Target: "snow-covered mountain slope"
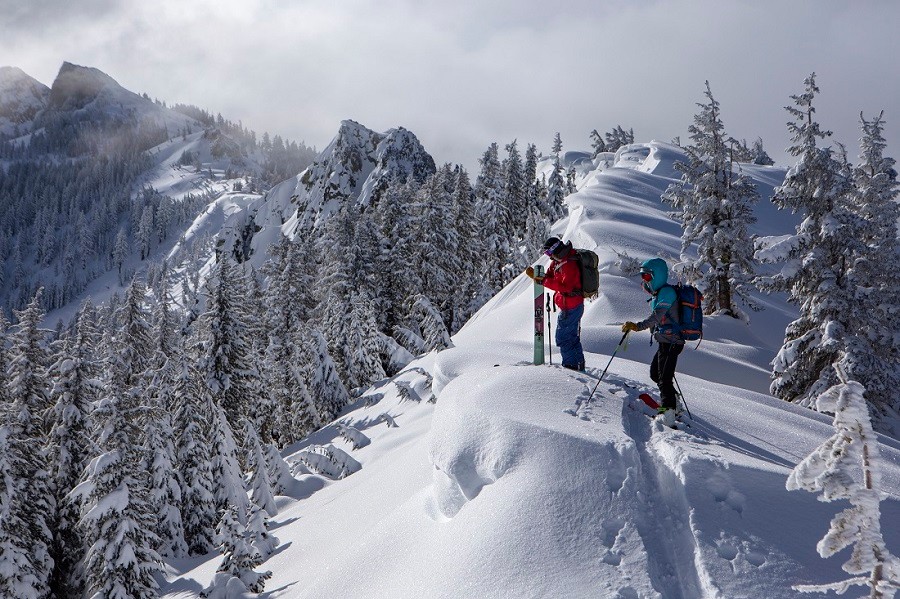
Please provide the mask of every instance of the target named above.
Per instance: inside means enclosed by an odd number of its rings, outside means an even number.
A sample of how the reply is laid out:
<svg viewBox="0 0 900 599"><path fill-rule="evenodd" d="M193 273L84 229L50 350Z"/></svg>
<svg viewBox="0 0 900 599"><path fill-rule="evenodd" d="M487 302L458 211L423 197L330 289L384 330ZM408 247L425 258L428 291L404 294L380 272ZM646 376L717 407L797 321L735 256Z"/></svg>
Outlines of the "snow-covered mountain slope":
<svg viewBox="0 0 900 599"><path fill-rule="evenodd" d="M9 137L15 137L29 130L36 115L46 107L50 93L49 88L17 68L4 66L0 68L0 138Z"/></svg>
<svg viewBox="0 0 900 599"><path fill-rule="evenodd" d="M678 226L669 220L658 195L674 175L673 162L681 156L677 148L656 142L631 146L615 158L615 167L592 170L568 201L571 214L553 229L601 255L601 296L587 307L582 334L587 351L588 375L530 363L532 334L532 284L522 276L499 293L454 337L455 348L420 359L393 380L376 385L338 422L355 428L371 441L355 451L332 424L291 449L287 458L294 461L312 445L332 446L351 454L363 468L343 480L332 480L299 466L289 494L279 498L280 513L270 524L282 545L263 567L274 572L264 596L275 598L324 597L503 597L718 598L797 597L791 584L832 582L847 577L840 569L848 551L823 561L815 549L841 505L823 503L810 493L785 491L785 480L792 467L833 432L829 418L766 395L768 365L792 312L779 297L763 298L766 310L751 314L750 324L719 317L710 318L702 345L684 350L677 377L693 417L685 430L673 431L652 421L636 395L653 389L646 370L651 350L647 333L637 334L617 353L603 382L596 381L622 335L618 324L648 311L637 281L618 270L616 250L637 257L678 255ZM889 549L900 550L900 491L900 443L882 436L882 523ZM218 555L176 563L163 592L169 598L195 597L211 580L221 559ZM758 231L775 235L793 223L761 204ZM753 168L763 199L785 172L774 168Z"/></svg>

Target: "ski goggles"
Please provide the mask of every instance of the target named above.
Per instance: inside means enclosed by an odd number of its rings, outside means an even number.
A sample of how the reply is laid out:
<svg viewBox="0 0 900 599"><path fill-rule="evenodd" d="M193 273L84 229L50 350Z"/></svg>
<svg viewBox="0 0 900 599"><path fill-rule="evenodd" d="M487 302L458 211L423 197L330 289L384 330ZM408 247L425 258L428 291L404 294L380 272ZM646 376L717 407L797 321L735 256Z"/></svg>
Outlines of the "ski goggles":
<svg viewBox="0 0 900 599"><path fill-rule="evenodd" d="M643 271L640 273L641 279L645 282L649 282L652 280L653 276L652 272Z"/></svg>
<svg viewBox="0 0 900 599"><path fill-rule="evenodd" d="M562 243L561 239L555 243L544 251L545 255L552 257L555 251L559 248Z"/></svg>

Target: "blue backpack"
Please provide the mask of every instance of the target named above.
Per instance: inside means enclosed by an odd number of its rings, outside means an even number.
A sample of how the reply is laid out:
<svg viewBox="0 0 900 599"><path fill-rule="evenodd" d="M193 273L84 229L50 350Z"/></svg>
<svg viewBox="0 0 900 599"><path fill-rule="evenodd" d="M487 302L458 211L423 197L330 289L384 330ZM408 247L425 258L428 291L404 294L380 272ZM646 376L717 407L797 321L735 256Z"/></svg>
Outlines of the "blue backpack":
<svg viewBox="0 0 900 599"><path fill-rule="evenodd" d="M675 285L667 285L674 289L676 293L678 309L670 311L678 321L672 323L673 330L679 334L684 341L702 340L703 313L702 308L703 296L695 286L679 283Z"/></svg>

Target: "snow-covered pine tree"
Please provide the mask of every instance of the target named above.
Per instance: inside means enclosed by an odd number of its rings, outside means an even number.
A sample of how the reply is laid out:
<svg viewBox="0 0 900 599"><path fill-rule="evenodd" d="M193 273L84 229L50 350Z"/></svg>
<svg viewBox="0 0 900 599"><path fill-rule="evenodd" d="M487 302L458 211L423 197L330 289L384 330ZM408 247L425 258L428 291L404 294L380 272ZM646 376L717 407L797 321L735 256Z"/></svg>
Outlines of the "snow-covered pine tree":
<svg viewBox="0 0 900 599"><path fill-rule="evenodd" d="M285 460L274 444L268 444L265 448L266 461L269 478L272 484L272 489L275 494L284 494L288 489L288 485L293 479L290 466Z"/></svg>
<svg viewBox="0 0 900 599"><path fill-rule="evenodd" d="M626 131L619 125L618 125L610 131L606 133L607 147L607 151L612 152L617 152L621 147L634 143L634 133L632 128Z"/></svg>
<svg viewBox="0 0 900 599"><path fill-rule="evenodd" d="M52 552L54 563L51 585L51 595L61 597L73 597L82 595L84 581L78 564L84 557L84 540L77 526L81 510L79 502L69 494L79 482L81 475L95 451L90 439L90 414L102 388L98 370L94 361L96 332L92 306L88 299L78 313L75 329L65 343L64 349L49 372L53 385L50 396L52 402L49 464L52 478L57 511L53 528L54 538Z"/></svg>
<svg viewBox="0 0 900 599"><path fill-rule="evenodd" d="M688 129L692 143L685 148L689 163L676 162L676 167L682 174L681 180L668 187L661 198L677 210L671 215L683 225L681 257L687 275L705 296L705 314L719 313L735 317L746 317L737 304L738 297L753 307L748 293L749 281L753 274L753 239L747 229L755 220L752 207L758 200L758 194L749 177L735 172L729 151L719 103L715 100L707 80L705 95L708 101L698 104L700 110L694 117L694 122ZM694 259L689 252L695 243L698 255Z"/></svg>
<svg viewBox="0 0 900 599"><path fill-rule="evenodd" d="M503 288L510 279L514 248L510 242L508 234L511 217L508 208L503 201L502 175L501 166L498 156L498 145L492 142L480 160L481 170L475 184L476 206L483 251L482 255L483 263L478 270L482 273L487 287L491 296Z"/></svg>
<svg viewBox="0 0 900 599"><path fill-rule="evenodd" d="M355 254L356 224L359 213L353 206L346 204L326 222L322 236L317 241L317 254L321 256L322 262L319 268L320 276L317 282L320 298L316 321L328 342L329 353L335 358L341 379L346 383L348 365L345 360L343 348L348 336L349 315L352 309L350 298L354 292L357 274L354 269L357 262ZM362 292L370 298L369 287L365 285Z"/></svg>
<svg viewBox="0 0 900 599"><path fill-rule="evenodd" d="M20 597L24 599L34 599L46 597L49 591L48 581L43 576L43 565L36 562L31 552L33 546L31 542L33 536L29 516L21 507L22 496L27 492L28 482L22 475L23 471L36 466L22 461L28 456L22 454L21 444L10 438L21 434L15 428L15 424L5 418L0 427L0 517L0 594L5 597Z"/></svg>
<svg viewBox="0 0 900 599"><path fill-rule="evenodd" d="M856 290L854 319L849 328L856 338L853 344L847 346L844 367L849 377L866 383L866 397L871 407L877 428L883 428L884 432L896 434L897 430L891 430L893 419L885 417L900 410L900 401L895 394L900 387L900 371L895 366L900 358L900 340L896 333L900 328L900 309L893 299L900 290L900 273L884 266L900 261L900 242L897 225L900 220L900 204L896 201L900 193L894 159L884 155L886 141L883 135L883 113L868 121L861 113L860 164L852 171L853 189L847 208L855 215L862 244L848 276Z"/></svg>
<svg viewBox="0 0 900 599"><path fill-rule="evenodd" d="M411 331L421 340L420 348L421 352L440 351L452 346L450 335L439 312L425 295L419 294L410 298L411 308L410 312L412 319L415 323L415 331Z"/></svg>
<svg viewBox="0 0 900 599"><path fill-rule="evenodd" d="M387 189L384 196L375 207L374 218L379 230L379 253L376 259L375 269L381 282L381 293L375 298L376 314L379 330L390 332L402 321L404 309L403 301L413 289L422 288L416 267L415 252L410 241L413 232L409 224L411 220L411 209L418 187L414 178L410 177L407 182L393 181Z"/></svg>
<svg viewBox="0 0 900 599"><path fill-rule="evenodd" d="M600 154L608 151L607 145L602 135L595 129L590 132L591 143L593 151L592 158L596 158Z"/></svg>
<svg viewBox="0 0 900 599"><path fill-rule="evenodd" d="M308 357L307 366L309 370L307 376L309 391L315 405L317 414L323 423L328 423L335 419L349 401L349 394L338 374L336 366L328 350L328 346L324 336L316 327L310 327L309 334L302 337L304 341L303 350Z"/></svg>
<svg viewBox="0 0 900 599"><path fill-rule="evenodd" d="M254 392L259 375L251 358L251 343L242 306L243 299L234 264L229 256L221 254L211 278L207 308L201 317L201 329L205 337L202 341L203 352L200 357L199 368L214 401L224 411L230 427L238 426L242 418L248 416L256 399Z"/></svg>
<svg viewBox="0 0 900 599"><path fill-rule="evenodd" d="M505 197L505 202L508 207L511 219L508 234L515 239L523 239L525 232L525 218L527 214L526 181L524 176L522 160L517 145L517 139L505 146L507 157L503 162L504 172L504 181L503 185Z"/></svg>
<svg viewBox="0 0 900 599"><path fill-rule="evenodd" d="M238 455L239 450L234 438L233 431L221 406L215 402L211 393L203 390L205 405L203 411L212 415L210 422L210 441L212 452L212 489L218 515L229 509L234 509L236 518L242 523L246 523L249 510L249 500L243 482L243 477Z"/></svg>
<svg viewBox="0 0 900 599"><path fill-rule="evenodd" d="M854 578L822 585L800 585L793 587L803 592L823 593L833 590L841 595L853 586L869 586L872 599L890 599L900 587L900 560L887 549L881 530L881 484L879 443L871 423L863 385L849 378L842 368L836 367L839 383L817 397L815 407L819 412L834 413L835 434L811 453L793 469L786 482L787 489L822 493L820 500L829 502L847 500L852 506L840 512L832 519L830 529L816 546L822 558L827 558L852 545L851 558L841 567Z"/></svg>
<svg viewBox="0 0 900 599"><path fill-rule="evenodd" d="M203 384L191 358L182 352L177 358L178 371L174 388L174 429L177 433L176 440L176 475L180 487L182 503L182 524L189 555L201 555L213 550L215 529L218 520L215 498L213 494L214 485L212 469L212 450L208 423L213 421L215 414L209 411L213 406L204 393Z"/></svg>
<svg viewBox="0 0 900 599"><path fill-rule="evenodd" d="M345 380L352 393L361 392L370 385L386 376L381 359L381 346L371 302L360 293L352 293L350 300L350 310L346 330L347 336L344 340L343 351L343 362L345 366Z"/></svg>
<svg viewBox="0 0 900 599"><path fill-rule="evenodd" d="M534 260L542 255L543 248L543 244L550 234L550 228L546 219L536 208L532 208L527 215L526 224L526 232L524 241L524 245L526 249L526 255L530 260Z"/></svg>
<svg viewBox="0 0 900 599"><path fill-rule="evenodd" d="M551 221L557 220L565 215L566 211L564 201L567 194L566 181L563 175L563 169L560 156L557 152L554 157L553 169L547 182L548 187L547 204L549 211L549 216Z"/></svg>
<svg viewBox="0 0 900 599"><path fill-rule="evenodd" d="M44 332L39 328L44 315L41 305L42 290L40 288L24 310L16 311L17 329L13 335L9 356L8 398L0 424L4 429L7 452L2 471L6 493L3 516L0 520L0 591L10 597L39 598L47 596L53 564L50 552L53 540L50 524L56 508L52 490L47 458L48 431L44 416L51 406L46 378L49 355Z"/></svg>
<svg viewBox="0 0 900 599"><path fill-rule="evenodd" d="M217 537L220 543L219 549L223 557L223 561L211 586L201 592L201 596L213 599L240 596L240 591L258 593L264 590L266 580L271 577L271 572L258 573L254 570L264 561L258 550L253 546L245 526L234 509L230 508L224 512L217 531ZM236 586L234 581L240 582Z"/></svg>
<svg viewBox="0 0 900 599"><path fill-rule="evenodd" d="M412 239L412 243L417 249L419 269L422 288L415 293L427 296L433 305L440 310L445 327L449 328L453 320L454 297L458 290L456 257L459 251L458 230L452 225L455 221L451 193L446 189L452 186L453 182L446 179L453 176L448 172L449 168L443 168L424 182L417 196L418 212L416 220L419 225ZM511 197L507 196L500 201L510 201Z"/></svg>
<svg viewBox="0 0 900 599"><path fill-rule="evenodd" d="M244 425L244 433L249 490L253 503L264 510L270 516L275 516L278 512L268 471L266 456L262 448L258 434L250 421L245 418Z"/></svg>
<svg viewBox="0 0 900 599"><path fill-rule="evenodd" d="M307 304L306 289L312 288L311 277L306 271L298 253L300 246L298 241L290 241L285 237L272 248L272 258L266 268L270 278L265 299L268 340L263 371L266 382L267 397L271 404L269 412L262 420L261 436L269 442L275 441L282 447L303 437L320 425L306 385L304 365L309 358L297 350L302 344L301 335L310 312Z"/></svg>
<svg viewBox="0 0 900 599"><path fill-rule="evenodd" d="M769 166L774 165L774 161L765 151L762 138L757 138L753 143L751 150L753 156L752 159L753 164Z"/></svg>
<svg viewBox="0 0 900 599"><path fill-rule="evenodd" d="M476 276L481 262L481 239L478 228L471 225L476 221L475 195L466 170L459 166L456 174L454 188L451 199L452 203L451 212L455 218L454 226L457 233L457 252L453 258L454 262L453 274L456 291L451 297L454 304L452 321L450 325L451 332L456 333L484 303L478 300L483 285L481 276Z"/></svg>
<svg viewBox="0 0 900 599"><path fill-rule="evenodd" d="M119 310L117 319L123 326L114 340L105 390L92 416L95 427L94 437L101 453L90 462L79 485L71 493L82 502L82 518L79 524L88 545L84 562L87 595L91 596L148 598L157 597L158 587L155 577L161 570L161 558L155 549L159 542L155 532L155 515L150 496L150 479L145 467L147 455L144 430L151 415L149 408L142 404L141 396L146 380L146 371L138 370L147 363L143 357L150 343L143 305L143 287L133 281Z"/></svg>
<svg viewBox="0 0 900 599"><path fill-rule="evenodd" d="M252 504L246 531L251 544L259 553L262 560L265 560L270 557L279 544L279 539L269 532L269 513L257 504Z"/></svg>
<svg viewBox="0 0 900 599"><path fill-rule="evenodd" d="M859 222L846 210L849 187L845 166L835 158L831 147L819 148L817 142L831 136L814 119L813 102L820 89L815 85L815 73L804 80L805 92L791 97L796 105L786 109L795 120L789 124L793 144L788 150L799 160L788 172L782 185L776 189L772 200L778 208L801 212L804 217L795 235L775 245L764 243L757 249L757 258L765 262L783 262L786 266L773 276L757 278L758 284L765 291L787 291L791 302L800 306L800 317L787 326L784 344L773 362L772 395L810 407L815 398L837 383L833 368L848 332L849 319L854 310L855 285L847 276L860 243L854 229Z"/></svg>
<svg viewBox="0 0 900 599"><path fill-rule="evenodd" d="M180 485L175 471L176 453L174 442L175 436L171 414L162 408L158 399L154 409L154 417L148 424L147 437L150 504L155 513L155 531L158 538L157 552L164 557L182 557L188 553L188 547L185 540L182 516L183 503Z"/></svg>
<svg viewBox="0 0 900 599"><path fill-rule="evenodd" d="M240 306L245 330L248 350L247 359L252 375L244 378L241 383L244 388L245 395L251 399L246 412L257 430L271 430L271 418L274 412L272 399L264 390L262 374L266 364L266 350L268 343L268 328L266 320L266 309L265 294L262 289L256 269L247 261L235 268L236 279L239 289L238 296L243 299Z"/></svg>

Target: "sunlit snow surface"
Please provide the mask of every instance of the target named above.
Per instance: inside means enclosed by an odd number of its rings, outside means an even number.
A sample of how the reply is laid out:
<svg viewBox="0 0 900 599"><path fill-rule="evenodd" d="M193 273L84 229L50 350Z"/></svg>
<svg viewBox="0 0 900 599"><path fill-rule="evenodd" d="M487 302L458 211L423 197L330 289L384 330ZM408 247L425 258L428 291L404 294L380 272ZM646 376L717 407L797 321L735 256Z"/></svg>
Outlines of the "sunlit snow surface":
<svg viewBox="0 0 900 599"><path fill-rule="evenodd" d="M779 297L760 297L766 310L750 313L750 324L722 317L708 319L705 338L697 350L691 344L681 356L677 377L693 417L684 431L664 428L651 420L636 395L652 389L646 364L653 351L647 332L634 334L616 356L601 384L596 381L621 337L620 322L644 317L648 308L637 281L617 268L615 250L640 259L655 255L674 259L680 250L679 226L668 219L658 197L674 176L679 150L663 143L636 144L620 152L612 169L596 159L597 170L583 169L578 193L569 197L570 218L557 223L553 231L600 254L601 296L587 306L582 332L590 372L575 374L556 365L532 366L531 284L522 276L494 297L454 339L457 347L422 359L396 378L410 387L412 399L401 400L396 383L384 380L339 420L372 440L355 452L332 424L286 452L289 462L308 445L333 445L351 454L363 469L343 480L331 480L297 466L297 478L271 524L282 544L262 568L274 571L263 597L446 597L757 598L798 597L790 585L840 580L847 552L823 561L814 548L842 504L823 504L811 493L785 491L785 479L793 466L832 433L829 418L767 396L769 364L794 313ZM900 443L882 437L883 526L889 549L900 551ZM214 555L175 563L162 590L166 597L195 597L212 579L221 557ZM764 198L755 232L772 236L789 232L795 222L765 201L785 171L769 167L748 167Z"/></svg>

